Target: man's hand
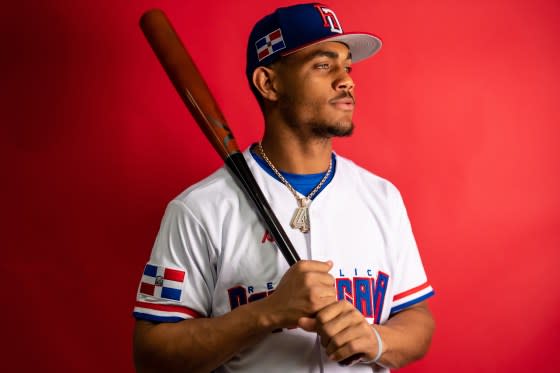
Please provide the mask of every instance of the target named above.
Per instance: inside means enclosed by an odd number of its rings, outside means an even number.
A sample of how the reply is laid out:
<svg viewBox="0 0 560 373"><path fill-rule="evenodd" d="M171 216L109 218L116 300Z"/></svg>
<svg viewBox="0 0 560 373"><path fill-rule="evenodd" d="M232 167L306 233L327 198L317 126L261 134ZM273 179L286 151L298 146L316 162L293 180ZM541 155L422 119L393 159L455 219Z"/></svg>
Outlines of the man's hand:
<svg viewBox="0 0 560 373"><path fill-rule="evenodd" d="M298 326L298 320L304 317L314 317L317 312L336 301L336 293L334 277L328 273L333 264L329 261L325 262L310 260L302 260L293 265L284 275L274 292L269 296L262 300L269 312L270 318L269 322L279 328L284 327L290 328Z"/></svg>
<svg viewBox="0 0 560 373"><path fill-rule="evenodd" d="M378 349L377 340L371 326L359 311L348 301L342 300L327 306L316 314L316 318L301 318L298 325L308 331L316 331L321 338L321 343L325 347L326 352L330 359L340 362L352 357L360 356L364 360L369 361L376 357Z"/></svg>
<svg viewBox="0 0 560 373"><path fill-rule="evenodd" d="M376 358L378 351L377 339L372 328L375 327L383 342L383 348L378 364L390 368L397 369L423 357L428 350L434 329L434 321L426 301L420 302L394 315L383 325L369 325L366 319L348 301L340 301L326 307L317 313L315 318L305 317L300 319L298 325L308 331L315 331L320 335L322 345L326 348L326 352L331 359L340 362L352 357L360 356L363 360L369 361Z"/></svg>

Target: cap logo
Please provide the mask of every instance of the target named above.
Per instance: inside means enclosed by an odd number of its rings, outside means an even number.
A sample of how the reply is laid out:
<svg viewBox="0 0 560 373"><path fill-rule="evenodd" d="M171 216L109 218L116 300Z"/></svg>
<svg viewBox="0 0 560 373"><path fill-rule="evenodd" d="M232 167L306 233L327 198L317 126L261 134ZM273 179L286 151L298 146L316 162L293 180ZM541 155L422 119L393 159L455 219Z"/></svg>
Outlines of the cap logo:
<svg viewBox="0 0 560 373"><path fill-rule="evenodd" d="M278 51L286 48L283 37L282 36L281 29L276 29L276 30L259 39L255 43L256 49L259 62L265 58L277 52Z"/></svg>
<svg viewBox="0 0 560 373"><path fill-rule="evenodd" d="M342 28L338 20L334 11L322 5L315 5L315 8L318 10L322 17L324 27L329 28L331 32L338 33L342 34L343 32Z"/></svg>

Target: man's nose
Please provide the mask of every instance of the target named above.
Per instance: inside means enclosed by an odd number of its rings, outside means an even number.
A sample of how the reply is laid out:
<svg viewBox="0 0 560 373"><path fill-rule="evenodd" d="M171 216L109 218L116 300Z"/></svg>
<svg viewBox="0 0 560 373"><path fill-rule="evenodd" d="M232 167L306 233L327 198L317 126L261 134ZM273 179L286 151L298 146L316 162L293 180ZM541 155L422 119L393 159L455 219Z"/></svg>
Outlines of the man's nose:
<svg viewBox="0 0 560 373"><path fill-rule="evenodd" d="M344 69L340 76L334 83L334 88L337 90L344 90L349 91L353 89L355 85L349 73L345 70Z"/></svg>

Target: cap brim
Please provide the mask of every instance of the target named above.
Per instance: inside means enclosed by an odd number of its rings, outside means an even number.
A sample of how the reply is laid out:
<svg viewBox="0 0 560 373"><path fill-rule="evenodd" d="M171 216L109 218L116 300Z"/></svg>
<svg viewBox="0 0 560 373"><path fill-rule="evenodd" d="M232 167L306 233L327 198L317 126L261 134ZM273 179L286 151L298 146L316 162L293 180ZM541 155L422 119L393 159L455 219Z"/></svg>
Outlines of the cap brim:
<svg viewBox="0 0 560 373"><path fill-rule="evenodd" d="M382 46L382 42L379 38L372 34L366 33L346 33L342 35L330 36L313 42L295 49L284 52L282 55L289 55L308 47L320 43L330 41L338 41L347 45L352 55L352 62L358 62L372 56L378 52Z"/></svg>

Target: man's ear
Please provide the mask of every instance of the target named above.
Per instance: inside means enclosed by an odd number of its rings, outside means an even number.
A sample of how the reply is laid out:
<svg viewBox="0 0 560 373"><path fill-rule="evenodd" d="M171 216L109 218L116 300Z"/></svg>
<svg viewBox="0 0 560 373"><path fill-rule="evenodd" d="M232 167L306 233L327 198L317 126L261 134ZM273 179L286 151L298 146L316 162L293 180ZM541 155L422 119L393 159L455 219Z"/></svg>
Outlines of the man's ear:
<svg viewBox="0 0 560 373"><path fill-rule="evenodd" d="M260 93L264 99L271 101L277 101L278 97L277 86L277 75L276 71L268 67L260 66L255 69L253 73L253 83L256 88Z"/></svg>

